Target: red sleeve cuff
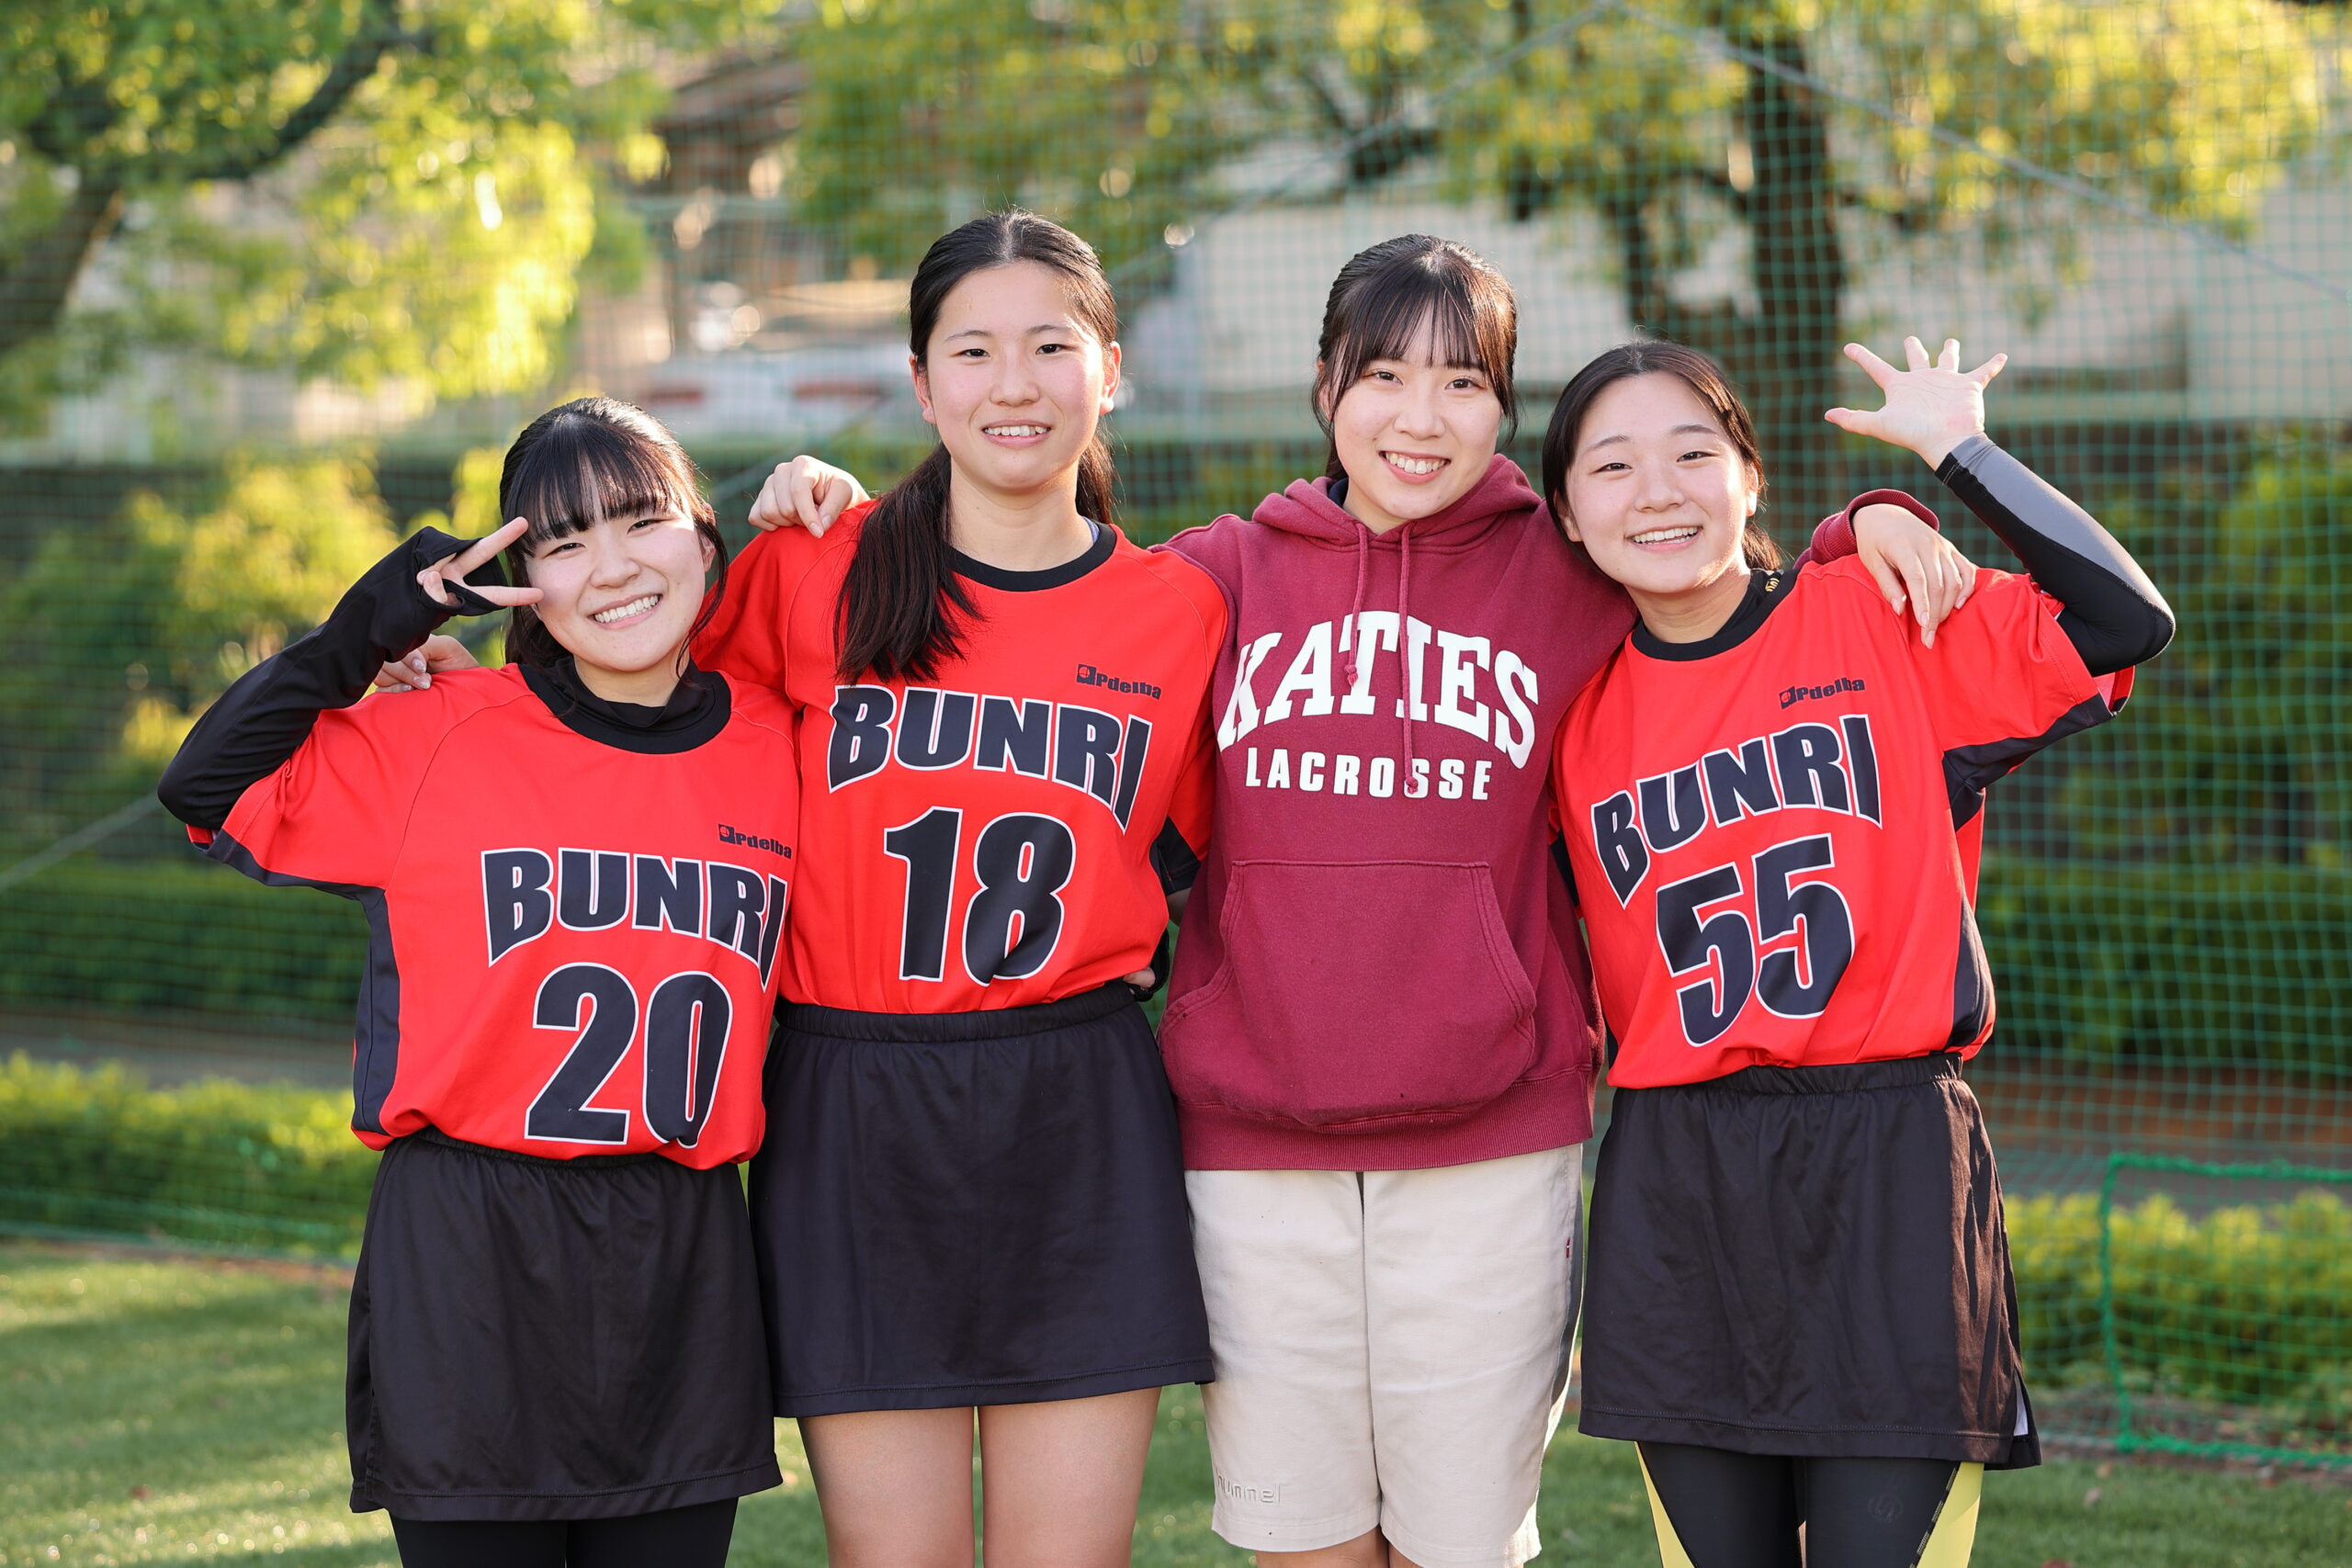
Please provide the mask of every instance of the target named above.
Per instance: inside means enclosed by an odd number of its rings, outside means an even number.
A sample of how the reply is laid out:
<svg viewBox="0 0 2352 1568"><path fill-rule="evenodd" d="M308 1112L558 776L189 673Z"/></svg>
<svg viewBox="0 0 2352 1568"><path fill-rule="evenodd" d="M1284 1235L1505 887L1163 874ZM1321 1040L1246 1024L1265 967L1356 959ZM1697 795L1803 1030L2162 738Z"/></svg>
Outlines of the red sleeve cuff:
<svg viewBox="0 0 2352 1568"><path fill-rule="evenodd" d="M1878 503L1894 504L1909 511L1930 527L1939 530L1939 519L1930 508L1909 493L1895 489L1878 489L1856 496L1842 511L1821 521L1811 541L1812 555L1818 560L1826 561L1856 554L1860 546L1853 526L1854 516L1863 506Z"/></svg>

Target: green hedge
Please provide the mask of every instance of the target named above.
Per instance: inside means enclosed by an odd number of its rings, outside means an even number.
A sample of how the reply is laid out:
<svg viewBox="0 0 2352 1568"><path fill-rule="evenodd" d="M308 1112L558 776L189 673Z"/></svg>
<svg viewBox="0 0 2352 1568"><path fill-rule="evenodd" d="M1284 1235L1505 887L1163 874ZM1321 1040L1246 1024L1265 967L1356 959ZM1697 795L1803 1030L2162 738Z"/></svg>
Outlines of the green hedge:
<svg viewBox="0 0 2352 1568"><path fill-rule="evenodd" d="M114 1066L92 1071L38 1064L18 1054L0 1067L0 1228L89 1232L284 1253L341 1256L356 1250L377 1157L348 1131L348 1100L341 1094L215 1080L177 1089L151 1089L135 1075Z"/></svg>
<svg viewBox="0 0 2352 1568"><path fill-rule="evenodd" d="M2352 1071L2352 872L2307 866L2090 866L1988 855L1978 919L1998 990L1998 1040L2004 1044L2096 1057L2128 1054L2188 1061L2267 1063Z"/></svg>
<svg viewBox="0 0 2352 1568"><path fill-rule="evenodd" d="M365 954L366 924L356 904L311 888L268 888L192 855L186 861L109 863L85 857L63 863L9 890L0 908L0 1005L49 1009L90 1007L124 1011L194 1010L242 1017L312 1020L341 1024L351 1019Z"/></svg>
<svg viewBox="0 0 2352 1568"><path fill-rule="evenodd" d="M2288 1201L2219 1207L2195 1218L2163 1193L2115 1211L2112 1221L2115 1318L2121 1372L2134 1387L2298 1414L2303 1425L2341 1432L2352 1424L2352 1205L2314 1187ZM2098 1201L2092 1194L2017 1200L2007 1204L2025 1350L2035 1381L2056 1385L2102 1381L2109 1376L2102 1335Z"/></svg>
<svg viewBox="0 0 2352 1568"><path fill-rule="evenodd" d="M215 1082L156 1091L118 1067L92 1071L35 1064L19 1055L0 1068L0 1226L139 1235L275 1251L346 1255L356 1247L377 1156L347 1131L347 1101L338 1093ZM2352 1414L2352 1206L2316 1190L2281 1202L2223 1207L2194 1218L2161 1194L2115 1213L2114 1234L2120 1346L2126 1375L2142 1382L2234 1402L2332 1412L2339 1425ZM2103 1381L2097 1200L2076 1195L2022 1199L2007 1206L2026 1350L2035 1381L2051 1386Z"/></svg>

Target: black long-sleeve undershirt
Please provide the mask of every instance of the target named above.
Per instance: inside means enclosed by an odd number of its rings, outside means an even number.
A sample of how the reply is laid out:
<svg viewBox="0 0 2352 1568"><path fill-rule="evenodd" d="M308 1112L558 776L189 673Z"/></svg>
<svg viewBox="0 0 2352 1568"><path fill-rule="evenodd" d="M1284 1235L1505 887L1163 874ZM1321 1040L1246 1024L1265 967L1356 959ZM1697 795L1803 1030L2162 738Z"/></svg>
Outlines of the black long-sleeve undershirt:
<svg viewBox="0 0 2352 1568"><path fill-rule="evenodd" d="M472 543L427 527L397 547L348 590L323 624L238 679L198 719L160 781L157 796L173 815L191 826L218 830L247 788L283 764L307 739L321 711L352 705L365 694L383 662L407 656L453 614L490 614L500 607L456 582L447 586L459 603L454 607L435 603L416 581L417 573Z"/></svg>
<svg viewBox="0 0 2352 1568"><path fill-rule="evenodd" d="M2083 509L1980 433L1964 439L1937 466L1937 476L2016 554L2034 581L2062 604L2058 623L2093 675L2109 674L2151 660L2165 649L2176 631L2176 618L2163 596L2128 552Z"/></svg>

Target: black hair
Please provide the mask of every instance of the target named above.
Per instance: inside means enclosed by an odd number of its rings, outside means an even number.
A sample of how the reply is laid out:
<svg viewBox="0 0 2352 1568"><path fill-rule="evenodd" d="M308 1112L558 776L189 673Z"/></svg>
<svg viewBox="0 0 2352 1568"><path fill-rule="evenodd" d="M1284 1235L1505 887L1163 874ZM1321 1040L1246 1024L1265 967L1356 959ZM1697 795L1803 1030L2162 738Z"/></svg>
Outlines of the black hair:
<svg viewBox="0 0 2352 1568"><path fill-rule="evenodd" d="M1607 349L1581 368L1564 389L1556 404L1542 446L1544 496L1559 522L1566 521L1566 485L1583 423L1592 403L1607 387L1623 379L1652 373L1671 374L1683 382L1717 420L1754 479L1760 505L1765 483L1762 458L1751 414L1717 362L1699 350L1669 342L1640 341ZM1751 519L1745 524L1742 540L1743 556L1749 568L1770 570L1780 567L1785 558L1770 534Z"/></svg>
<svg viewBox="0 0 2352 1568"><path fill-rule="evenodd" d="M673 509L690 518L714 556L710 577L688 641L709 623L723 595L729 556L713 509L702 493L695 467L669 430L640 408L610 398L592 397L567 402L538 416L517 437L506 454L500 481L500 519L527 518L529 528L504 552L510 580L526 584L530 559L538 546L592 527L609 516L641 516ZM516 606L512 612L505 647L511 661L545 667L563 657L566 651L530 606Z"/></svg>
<svg viewBox="0 0 2352 1568"><path fill-rule="evenodd" d="M865 519L841 594L839 671L843 676L923 679L962 647L954 616L975 617L978 610L953 569L948 513L953 460L943 444L934 447L908 477L880 498ZM1099 258L1089 243L1048 219L1016 209L985 214L934 241L913 275L910 289L910 349L923 362L944 302L954 288L974 274L1023 262L1035 262L1057 274L1073 312L1090 333L1106 345L1116 337L1116 305ZM1108 527L1113 520L1115 475L1107 445L1099 431L1079 460L1076 503L1080 513Z"/></svg>
<svg viewBox="0 0 2352 1568"><path fill-rule="evenodd" d="M1516 302L1510 282L1481 256L1462 243L1422 234L1407 234L1366 248L1344 265L1331 285L1317 347L1318 370L1314 396L1315 416L1329 440L1338 402L1373 361L1405 358L1425 326L1431 332L1438 364L1476 367L1484 374L1503 409L1507 440L1519 418L1513 379L1516 342ZM1333 479L1344 475L1335 441L1329 441L1326 472Z"/></svg>

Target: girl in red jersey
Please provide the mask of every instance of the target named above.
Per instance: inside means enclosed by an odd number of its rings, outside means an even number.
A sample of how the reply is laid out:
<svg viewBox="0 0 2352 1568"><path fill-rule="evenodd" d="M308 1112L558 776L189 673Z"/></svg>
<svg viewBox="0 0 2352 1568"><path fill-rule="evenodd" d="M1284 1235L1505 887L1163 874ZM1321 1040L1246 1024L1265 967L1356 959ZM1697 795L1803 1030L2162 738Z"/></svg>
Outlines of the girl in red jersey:
<svg viewBox="0 0 2352 1568"><path fill-rule="evenodd" d="M1993 1023L1991 986L1972 909L1984 788L2046 744L2108 718L2173 631L2164 599L2110 536L1983 434L1983 389L2003 361L1962 376L1952 342L1935 363L1910 339L1906 372L1849 347L1887 394L1882 412L1829 411L1835 423L1917 451L2025 562L2031 578L1983 570L1931 647L1886 609L1851 562L1780 564L1747 522L1765 484L1749 417L1710 360L1673 344L1634 344L1600 356L1565 390L1544 442L1544 482L1568 534L1634 598L1641 621L1577 702L1557 740L1558 791L1605 1015L1616 1039L1612 1124L1600 1159L1592 1214L1580 1429L1639 1442L1666 1563L1713 1568L1953 1568L1970 1554L1982 1470L2037 1463L1996 1178L1976 1104L1959 1074Z"/></svg>
<svg viewBox="0 0 2352 1568"><path fill-rule="evenodd" d="M799 720L802 766L797 909L784 964L787 998L767 1084L772 1132L751 1179L779 1414L800 1418L835 1564L892 1568L973 1560L972 1443L978 1427L989 1560L1103 1565L1126 1562L1159 1388L1211 1376L1168 1079L1127 976L1148 965L1167 923L1166 884L1205 841L1214 751L1204 708L1227 614L1215 583L1180 558L1137 550L1112 526L1111 466L1096 428L1118 388L1113 297L1091 248L1043 218L1010 211L979 218L935 242L914 274L910 302L913 384L941 444L902 484L820 538L798 529L763 534L738 557L729 601L695 646L714 668L778 687Z"/></svg>
<svg viewBox="0 0 2352 1568"><path fill-rule="evenodd" d="M1213 691L1220 748L1216 828L1180 951L1161 1040L1176 1089L1217 1380L1204 1391L1219 1534L1269 1563L1510 1565L1534 1554L1536 1487L1566 1374L1582 1140L1589 1132L1599 1032L1575 912L1553 863L1548 756L1568 701L1633 623L1627 599L1564 544L1516 466L1497 452L1512 417L1516 310L1508 283L1463 245L1408 235L1369 248L1334 280L1320 344L1314 407L1331 440L1327 471L1170 545L1215 577L1233 612ZM1923 619L1961 580L1927 527L1895 513L1864 525L1905 552ZM849 493L846 477L803 461L777 471L753 521L809 520ZM1852 548L1841 525L1819 536L1824 548Z"/></svg>
<svg viewBox="0 0 2352 1568"><path fill-rule="evenodd" d="M762 1140L761 1076L793 863L796 772L790 716L771 693L693 668L687 639L719 603L725 563L716 522L675 440L634 407L586 399L541 415L510 448L500 489L507 525L471 543L424 529L361 579L320 627L243 677L197 722L159 794L211 856L269 884L321 887L360 902L372 932L354 1059L355 1132L383 1153L355 1277L346 1405L355 1510L389 1509L404 1562L454 1568L723 1563L739 1495L777 1484L752 1238L736 1169ZM447 616L514 607L507 669L440 674L418 695L358 702L380 661L407 654ZM468 583L504 549L519 587Z"/></svg>

